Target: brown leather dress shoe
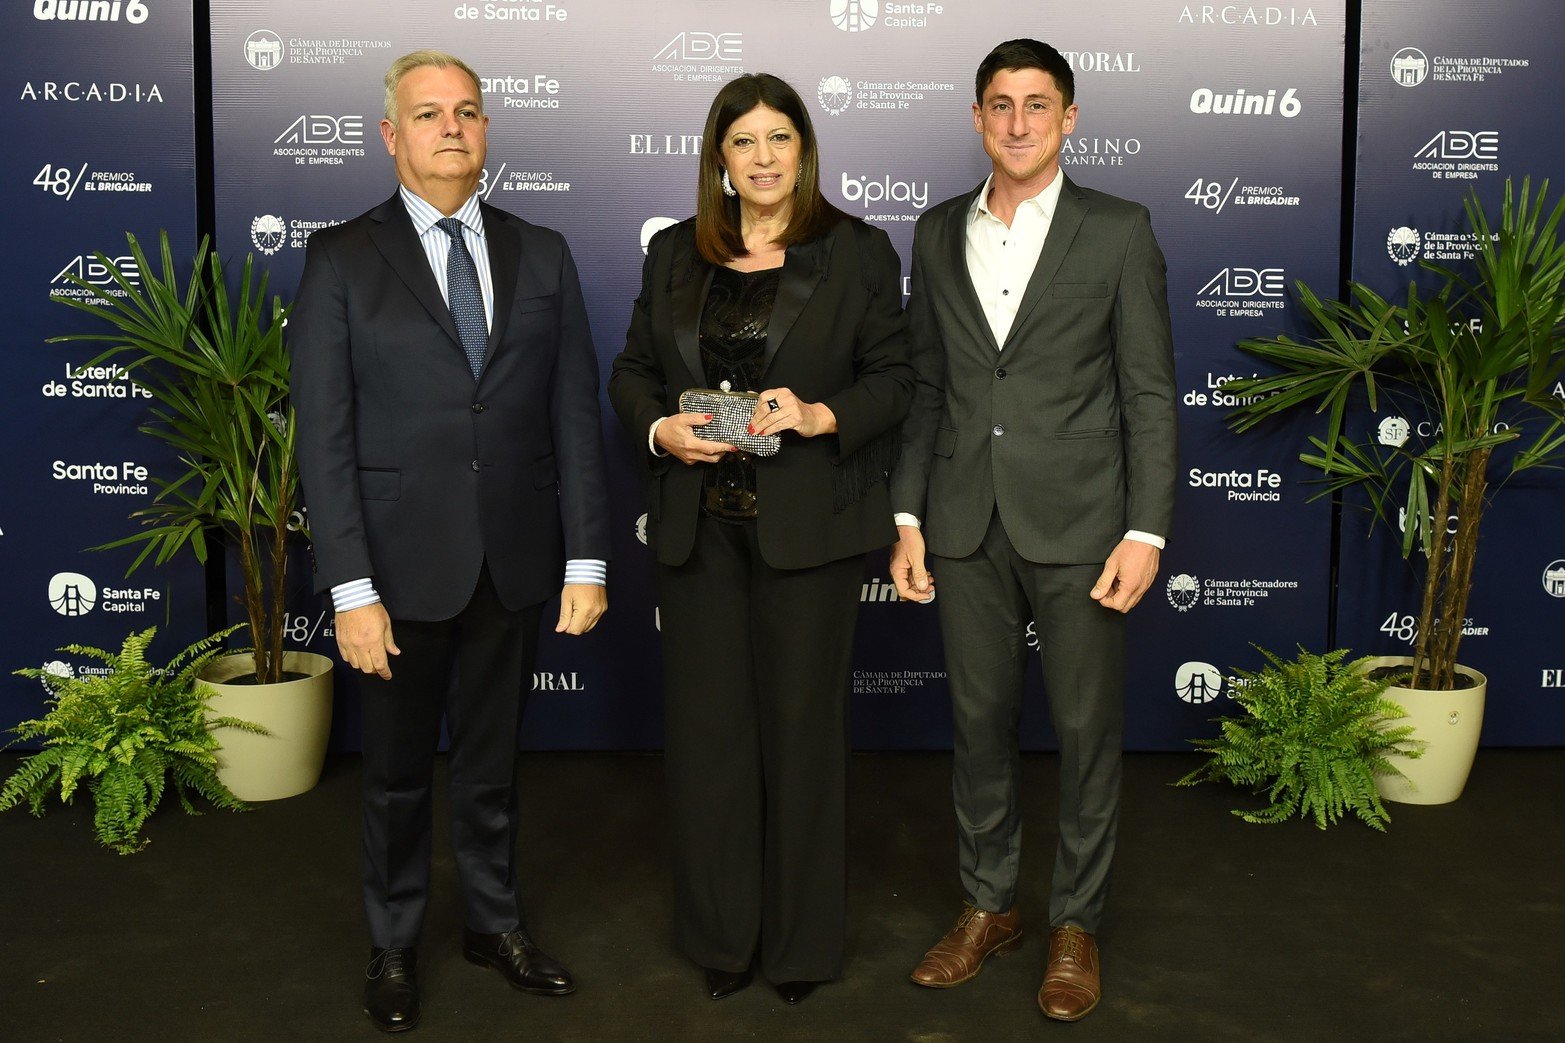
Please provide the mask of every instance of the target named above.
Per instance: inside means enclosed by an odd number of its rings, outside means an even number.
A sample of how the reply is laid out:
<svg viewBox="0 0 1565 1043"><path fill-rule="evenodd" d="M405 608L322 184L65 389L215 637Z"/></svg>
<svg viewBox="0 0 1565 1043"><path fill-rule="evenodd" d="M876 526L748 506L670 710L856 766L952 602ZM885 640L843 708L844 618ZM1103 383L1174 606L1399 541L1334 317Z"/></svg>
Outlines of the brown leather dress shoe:
<svg viewBox="0 0 1565 1043"><path fill-rule="evenodd" d="M992 954L1004 954L1013 950L1020 944L1022 936L1018 909L1014 908L1007 913L994 913L967 904L955 925L934 947L929 950L910 976L915 984L932 988L949 988L965 983L976 976L986 958Z"/></svg>
<svg viewBox="0 0 1565 1043"><path fill-rule="evenodd" d="M1081 1019L1098 1004L1101 994L1098 948L1093 935L1074 925L1050 928L1049 958L1044 981L1038 995L1038 1004L1045 1016L1055 1020L1072 1021Z"/></svg>

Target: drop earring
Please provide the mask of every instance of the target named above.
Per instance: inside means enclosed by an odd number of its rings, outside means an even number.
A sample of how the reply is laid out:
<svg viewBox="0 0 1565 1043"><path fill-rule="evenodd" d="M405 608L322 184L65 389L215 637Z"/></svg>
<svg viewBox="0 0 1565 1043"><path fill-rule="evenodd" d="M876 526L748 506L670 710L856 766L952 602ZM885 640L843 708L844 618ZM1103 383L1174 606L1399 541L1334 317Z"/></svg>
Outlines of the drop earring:
<svg viewBox="0 0 1565 1043"><path fill-rule="evenodd" d="M722 175L722 191L727 196L732 197L737 194L731 183L728 172L725 168Z"/></svg>

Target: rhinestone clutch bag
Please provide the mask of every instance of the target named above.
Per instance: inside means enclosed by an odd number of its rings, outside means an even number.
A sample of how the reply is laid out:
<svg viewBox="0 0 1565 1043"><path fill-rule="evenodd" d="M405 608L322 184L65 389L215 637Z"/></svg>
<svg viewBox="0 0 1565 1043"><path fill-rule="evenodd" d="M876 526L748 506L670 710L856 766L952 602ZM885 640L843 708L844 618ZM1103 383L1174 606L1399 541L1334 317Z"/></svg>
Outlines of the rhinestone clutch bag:
<svg viewBox="0 0 1565 1043"><path fill-rule="evenodd" d="M714 418L708 423L692 428L693 433L705 440L725 442L753 455L763 457L775 455L780 449L780 435L759 436L748 434L748 428L759 396L752 392L734 392L703 388L686 389L678 398L681 413L709 414Z"/></svg>

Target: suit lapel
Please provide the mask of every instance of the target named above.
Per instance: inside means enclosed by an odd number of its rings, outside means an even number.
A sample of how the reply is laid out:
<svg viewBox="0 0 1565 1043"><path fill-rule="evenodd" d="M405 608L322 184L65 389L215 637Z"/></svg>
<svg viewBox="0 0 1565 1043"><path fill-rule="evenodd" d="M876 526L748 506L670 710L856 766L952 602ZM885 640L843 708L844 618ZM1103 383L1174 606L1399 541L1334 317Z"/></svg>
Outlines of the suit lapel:
<svg viewBox="0 0 1565 1043"><path fill-rule="evenodd" d="M482 209L489 258L494 299L493 319L485 355L485 367L494 355L505 334L511 311L510 304L515 298L521 250L521 236L517 228L484 205Z"/></svg>
<svg viewBox="0 0 1565 1043"><path fill-rule="evenodd" d="M789 247L786 252L776 298L770 316L762 372L766 371L823 276L823 268L829 260L832 243L838 232L834 231L831 236L812 242ZM845 224L838 224L837 229L846 229Z"/></svg>
<svg viewBox="0 0 1565 1043"><path fill-rule="evenodd" d="M951 271L958 276L953 280L960 302L974 327L979 330L990 351L997 354L1000 350L977 294L967 262L967 232L971 207L978 194L984 190L985 181L948 211L948 225L944 232L947 260Z"/></svg>
<svg viewBox="0 0 1565 1043"><path fill-rule="evenodd" d="M399 194L394 195L370 213L376 223L370 231L370 237L392 270L445 332L453 345L460 351L461 345L450 311L441 295L438 284Z"/></svg>
<svg viewBox="0 0 1565 1043"><path fill-rule="evenodd" d="M1007 337L1006 347L1014 341L1057 273L1083 221L1088 209L1073 183L1067 177L1063 182L1045 242ZM1065 177L1062 170L1059 176Z"/></svg>
<svg viewBox="0 0 1565 1043"><path fill-rule="evenodd" d="M693 231L688 235L682 235L675 245L676 249L670 265L671 295L671 312L677 349L689 372L693 386L702 386L705 380L699 346L699 324L701 312L710 287L713 275L711 265L696 264Z"/></svg>

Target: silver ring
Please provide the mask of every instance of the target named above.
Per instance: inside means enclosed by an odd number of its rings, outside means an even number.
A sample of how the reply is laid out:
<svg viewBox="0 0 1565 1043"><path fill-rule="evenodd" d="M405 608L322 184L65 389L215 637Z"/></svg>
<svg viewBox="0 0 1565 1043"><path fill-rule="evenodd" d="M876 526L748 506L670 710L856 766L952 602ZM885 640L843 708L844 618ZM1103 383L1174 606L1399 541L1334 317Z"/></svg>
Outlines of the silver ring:
<svg viewBox="0 0 1565 1043"><path fill-rule="evenodd" d="M775 398L769 398L766 403L770 411L776 411L780 409L780 405Z"/></svg>

